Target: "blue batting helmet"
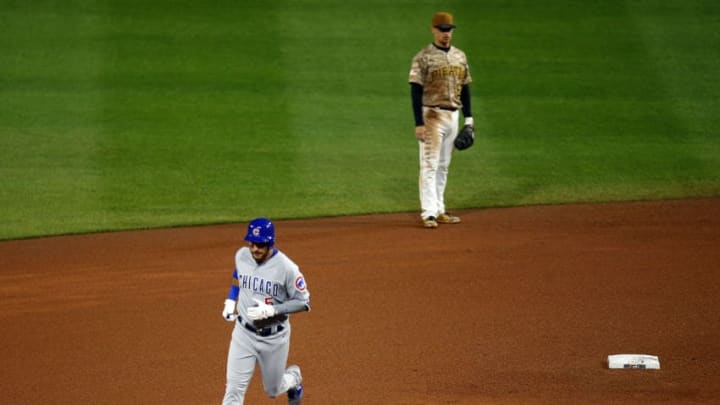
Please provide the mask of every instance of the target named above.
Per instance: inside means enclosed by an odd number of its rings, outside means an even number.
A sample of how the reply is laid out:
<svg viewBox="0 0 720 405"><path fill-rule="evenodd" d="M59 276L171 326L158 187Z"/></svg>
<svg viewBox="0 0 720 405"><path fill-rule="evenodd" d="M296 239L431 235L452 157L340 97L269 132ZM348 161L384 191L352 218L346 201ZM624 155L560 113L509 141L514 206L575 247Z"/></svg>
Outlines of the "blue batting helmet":
<svg viewBox="0 0 720 405"><path fill-rule="evenodd" d="M275 239L275 234L274 225L268 218L256 218L249 223L246 238L245 236L245 241L256 243L266 243L271 246L274 245Z"/></svg>

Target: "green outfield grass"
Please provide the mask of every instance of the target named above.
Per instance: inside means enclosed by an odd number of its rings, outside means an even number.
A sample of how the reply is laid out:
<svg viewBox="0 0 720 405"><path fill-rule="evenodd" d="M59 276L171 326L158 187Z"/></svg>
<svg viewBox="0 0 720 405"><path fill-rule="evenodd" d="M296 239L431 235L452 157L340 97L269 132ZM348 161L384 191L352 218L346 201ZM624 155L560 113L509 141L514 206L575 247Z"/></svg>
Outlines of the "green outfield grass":
<svg viewBox="0 0 720 405"><path fill-rule="evenodd" d="M455 154L446 199L451 208L720 196L720 3L712 0L598 1L354 1L284 0L268 2L208 1L38 1L3 1L0 8L0 239L99 231L242 221L261 215L279 219L418 210L417 155L407 78L411 56L432 40L428 28L431 13L442 9L456 13L455 45L467 51L473 76L473 104L478 140L471 150Z"/></svg>

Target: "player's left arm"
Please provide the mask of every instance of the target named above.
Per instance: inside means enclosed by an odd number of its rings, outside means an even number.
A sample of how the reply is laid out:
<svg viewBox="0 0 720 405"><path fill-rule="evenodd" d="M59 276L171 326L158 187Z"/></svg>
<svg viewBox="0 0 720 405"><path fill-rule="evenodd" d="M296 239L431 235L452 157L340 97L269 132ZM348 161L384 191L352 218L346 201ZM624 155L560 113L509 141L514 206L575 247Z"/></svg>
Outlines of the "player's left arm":
<svg viewBox="0 0 720 405"><path fill-rule="evenodd" d="M298 312L310 311L310 296L304 276L296 266L288 275L286 282L286 287L288 294L288 299L282 303L274 304L275 308L279 314L290 314Z"/></svg>
<svg viewBox="0 0 720 405"><path fill-rule="evenodd" d="M461 89L460 99L462 104L462 110L465 121L464 122L465 125L473 125L473 121L471 105L471 98L469 84L464 84Z"/></svg>
<svg viewBox="0 0 720 405"><path fill-rule="evenodd" d="M465 121L464 120L464 125L474 126L473 117L472 118L471 97L470 88L469 86L472 81L472 77L470 71L470 67L467 61L467 57L463 54L463 58L464 76L462 79L462 84L460 94L460 99L462 106L462 110Z"/></svg>
<svg viewBox="0 0 720 405"><path fill-rule="evenodd" d="M310 304L309 300L299 299L291 299L281 303L275 304L272 306L276 309L276 314L290 314L299 312L310 311Z"/></svg>
<svg viewBox="0 0 720 405"><path fill-rule="evenodd" d="M287 315L299 312L310 311L310 294L305 283L304 277L296 266L292 271L288 272L285 281L285 285L288 298L284 301L270 304L254 298L257 304L247 309L247 314L249 319L255 322L255 327L261 327L259 321L267 320L271 322L287 320Z"/></svg>

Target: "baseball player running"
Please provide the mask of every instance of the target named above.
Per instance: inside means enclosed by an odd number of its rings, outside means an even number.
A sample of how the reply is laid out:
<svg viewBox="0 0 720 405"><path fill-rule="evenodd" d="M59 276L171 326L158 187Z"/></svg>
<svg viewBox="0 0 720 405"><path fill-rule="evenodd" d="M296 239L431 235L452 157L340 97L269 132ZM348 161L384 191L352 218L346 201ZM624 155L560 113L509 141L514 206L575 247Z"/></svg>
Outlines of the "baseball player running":
<svg viewBox="0 0 720 405"><path fill-rule="evenodd" d="M226 378L226 388L223 405L241 405L257 362L260 366L265 393L273 398L287 392L289 405L300 404L303 394L302 378L300 368L296 365L286 367L289 351L291 329L289 319L290 314L310 310L309 292L302 273L294 262L275 247L275 234L274 225L268 218L256 218L249 223L245 239L249 246L240 248L235 255L235 267L232 284L222 312L224 320L235 323L228 352Z"/></svg>
<svg viewBox="0 0 720 405"><path fill-rule="evenodd" d="M453 151L453 143L458 132L458 110L462 109L465 125L472 131L473 121L471 110L469 85L471 78L465 53L450 44L455 27L452 15L446 12L438 12L433 15L431 22L431 30L435 41L414 55L409 76L413 111L415 120L415 135L419 143L420 172L419 181L420 200L422 209L421 218L426 228L437 228L439 224L452 224L460 222L460 218L447 213L444 198L449 166Z"/></svg>

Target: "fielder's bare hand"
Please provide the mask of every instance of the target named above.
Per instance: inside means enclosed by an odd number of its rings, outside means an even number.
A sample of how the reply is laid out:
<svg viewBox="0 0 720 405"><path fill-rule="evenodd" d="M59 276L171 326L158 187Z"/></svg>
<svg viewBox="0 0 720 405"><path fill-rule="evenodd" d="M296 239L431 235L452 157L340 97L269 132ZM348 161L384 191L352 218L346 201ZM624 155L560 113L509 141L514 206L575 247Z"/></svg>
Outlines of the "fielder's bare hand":
<svg viewBox="0 0 720 405"><path fill-rule="evenodd" d="M417 140L424 143L426 138L426 130L424 125L422 126L416 126L415 129L415 136Z"/></svg>

